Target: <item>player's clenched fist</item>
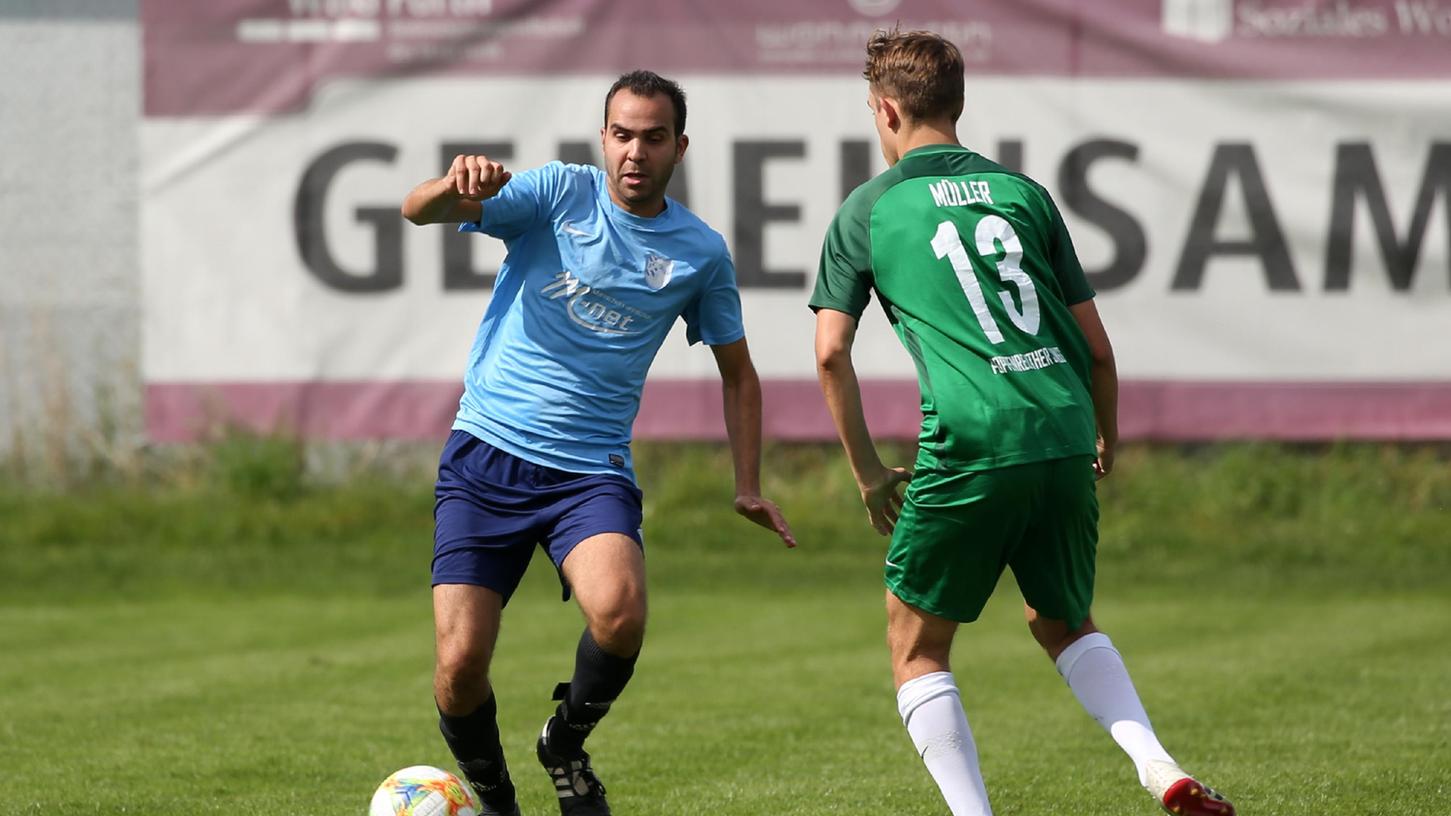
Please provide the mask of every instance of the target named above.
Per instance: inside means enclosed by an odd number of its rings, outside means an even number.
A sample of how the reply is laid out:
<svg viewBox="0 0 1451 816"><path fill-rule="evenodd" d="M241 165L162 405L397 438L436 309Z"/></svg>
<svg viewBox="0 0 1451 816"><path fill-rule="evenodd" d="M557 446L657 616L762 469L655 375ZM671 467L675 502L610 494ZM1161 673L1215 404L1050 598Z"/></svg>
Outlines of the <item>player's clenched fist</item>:
<svg viewBox="0 0 1451 816"><path fill-rule="evenodd" d="M510 180L511 174L499 162L493 161L482 155L458 155L453 160L445 178L460 197L480 201L493 197Z"/></svg>

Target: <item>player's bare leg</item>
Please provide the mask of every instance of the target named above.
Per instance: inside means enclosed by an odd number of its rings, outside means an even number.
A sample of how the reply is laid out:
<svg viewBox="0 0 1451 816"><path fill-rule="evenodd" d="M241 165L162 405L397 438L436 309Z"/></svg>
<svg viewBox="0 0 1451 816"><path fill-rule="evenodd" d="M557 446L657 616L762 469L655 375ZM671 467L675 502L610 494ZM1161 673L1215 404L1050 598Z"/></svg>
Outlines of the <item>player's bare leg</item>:
<svg viewBox="0 0 1451 816"><path fill-rule="evenodd" d="M554 782L564 816L601 816L610 813L604 789L592 772L589 755L583 749L584 740L609 710L630 679L643 641L647 609L643 554L638 543L626 535L611 533L594 536L578 544L563 561L562 570L587 621L579 642L573 679L555 691L561 705L545 726L537 747L539 758Z"/></svg>
<svg viewBox="0 0 1451 816"><path fill-rule="evenodd" d="M436 642L435 699L440 715L440 729L464 774L484 803L485 813L506 816L518 813L514 787L509 777L497 726L497 706L487 675L497 639L503 599L494 589L464 584L440 584L433 591Z"/></svg>
<svg viewBox="0 0 1451 816"><path fill-rule="evenodd" d="M1090 616L1077 628L1071 628L1066 621L1042 617L1030 606L1024 605L1030 631L1055 664L1085 710L1106 729L1134 763L1141 783L1166 810L1179 816L1234 816L1235 808L1218 794L1183 771L1158 741L1121 657L1107 636L1096 629Z"/></svg>
<svg viewBox="0 0 1451 816"><path fill-rule="evenodd" d="M990 816L991 811L978 763L977 750L949 664L951 646L958 624L907 604L888 591L886 595L888 635L899 712L918 752L943 795L953 816Z"/></svg>

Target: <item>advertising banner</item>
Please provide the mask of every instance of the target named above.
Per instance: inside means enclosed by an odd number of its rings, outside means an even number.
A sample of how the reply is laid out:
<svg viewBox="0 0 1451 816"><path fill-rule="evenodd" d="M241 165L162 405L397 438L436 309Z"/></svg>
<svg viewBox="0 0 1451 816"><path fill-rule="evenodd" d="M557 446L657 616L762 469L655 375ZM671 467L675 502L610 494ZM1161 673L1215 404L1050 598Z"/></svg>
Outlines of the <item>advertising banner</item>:
<svg viewBox="0 0 1451 816"><path fill-rule="evenodd" d="M749 340L764 383L769 437L826 440L834 435L815 382L809 297L824 230L845 194L883 169L861 74L865 41L877 27L929 28L956 42L967 61L967 103L958 131L964 145L1042 182L1064 213L1118 355L1125 436L1162 439L1451 439L1451 0L1143 0L984 2L828 0L797 2L511 2L507 0L216 0L204 4L142 0L145 78L142 147L143 362L149 432L160 440L188 439L222 419L328 438L443 438L456 408L466 356L504 251L496 240L402 221L401 198L460 153L485 153L517 171L552 161L599 163L604 94L620 72L647 67L679 81L688 93L690 146L670 191L728 240L737 269ZM723 438L718 379L710 351L687 344L679 325L655 362L635 430L640 438ZM919 420L913 367L875 304L864 317L854 354L874 432L912 438Z"/></svg>

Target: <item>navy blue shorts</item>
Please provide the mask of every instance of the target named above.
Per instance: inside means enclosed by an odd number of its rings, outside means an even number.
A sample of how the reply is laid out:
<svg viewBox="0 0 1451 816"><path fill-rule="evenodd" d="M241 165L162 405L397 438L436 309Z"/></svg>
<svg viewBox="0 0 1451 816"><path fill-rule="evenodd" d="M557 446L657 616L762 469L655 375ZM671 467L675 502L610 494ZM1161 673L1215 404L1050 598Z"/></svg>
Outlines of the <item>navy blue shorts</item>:
<svg viewBox="0 0 1451 816"><path fill-rule="evenodd" d="M506 604L526 572L536 544L545 549L558 570L574 547L586 538L603 533L621 533L642 544L642 491L627 478L613 474L585 474L565 472L532 463L494 447L461 430L453 430L442 452L435 492L435 546L432 567L432 584L465 584L483 586L501 593ZM560 572L566 600L570 591Z"/></svg>

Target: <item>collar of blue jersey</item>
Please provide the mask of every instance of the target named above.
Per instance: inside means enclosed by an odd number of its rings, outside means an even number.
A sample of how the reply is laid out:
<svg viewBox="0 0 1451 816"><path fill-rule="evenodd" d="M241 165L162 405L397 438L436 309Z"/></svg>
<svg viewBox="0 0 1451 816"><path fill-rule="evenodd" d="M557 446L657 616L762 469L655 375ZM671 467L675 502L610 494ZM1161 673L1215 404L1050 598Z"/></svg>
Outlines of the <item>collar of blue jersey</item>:
<svg viewBox="0 0 1451 816"><path fill-rule="evenodd" d="M610 196L607 181L599 186L597 192L602 204L612 221L627 227L643 231L660 231L672 225L681 206L675 200L666 196L664 209L658 214L652 217L638 216L618 206Z"/></svg>

